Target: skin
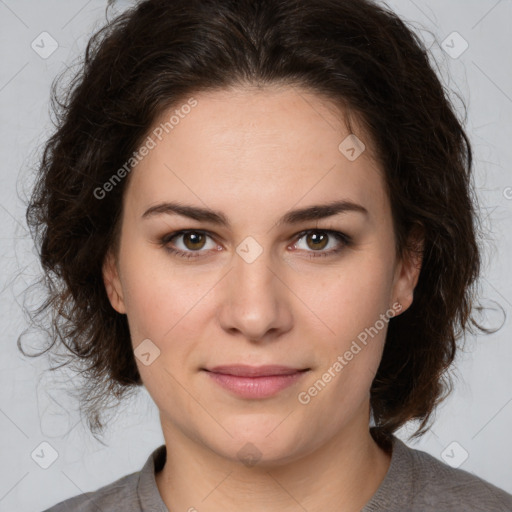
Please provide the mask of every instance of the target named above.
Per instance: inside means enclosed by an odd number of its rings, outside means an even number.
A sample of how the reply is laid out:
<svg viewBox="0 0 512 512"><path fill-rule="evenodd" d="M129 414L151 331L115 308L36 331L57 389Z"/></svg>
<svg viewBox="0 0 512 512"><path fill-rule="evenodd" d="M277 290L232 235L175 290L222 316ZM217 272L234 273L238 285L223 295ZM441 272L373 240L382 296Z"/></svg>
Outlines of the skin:
<svg viewBox="0 0 512 512"><path fill-rule="evenodd" d="M195 94L198 103L132 171L124 198L119 251L108 253L103 269L104 281L112 306L128 318L134 349L148 338L161 353L148 367L136 359L142 380L159 409L167 453L166 465L156 476L159 492L170 511L289 511L360 510L376 491L389 469L390 456L377 445L369 433L369 390L381 358L387 325L307 404L300 404L297 395L311 387L350 347L353 340L399 300L403 312L411 305L421 263L411 256L397 260L390 207L381 170L371 154L371 141L352 127L367 149L351 162L337 148L349 133L338 108L314 93L288 86L259 89L248 87ZM267 399L243 399L219 387L201 368L235 363L252 365L277 364L310 369L298 382ZM276 221L290 210L345 199L364 206L367 216L352 210L323 219L279 226ZM168 213L142 218L147 209L167 200L222 211L230 221L229 228ZM185 229L209 231L205 239L176 238L166 245L200 256L189 260L170 254L158 240L168 234ZM308 229L319 235L323 228L349 234L353 244L345 246L332 237L322 244L298 233ZM250 264L235 249L250 235L264 251ZM250 467L237 454L248 443L257 448L258 462ZM336 248L341 252L328 257L309 257ZM168 119L176 106L155 122Z"/></svg>

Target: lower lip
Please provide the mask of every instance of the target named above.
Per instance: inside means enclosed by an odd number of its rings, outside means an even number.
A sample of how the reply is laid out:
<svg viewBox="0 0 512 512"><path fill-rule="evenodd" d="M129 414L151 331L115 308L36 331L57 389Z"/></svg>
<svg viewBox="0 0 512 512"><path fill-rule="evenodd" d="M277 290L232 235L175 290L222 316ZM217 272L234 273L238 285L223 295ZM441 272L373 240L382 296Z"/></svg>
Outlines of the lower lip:
<svg viewBox="0 0 512 512"><path fill-rule="evenodd" d="M287 375L279 375L252 377L243 377L205 371L217 384L243 398L256 399L268 398L274 395L298 381L308 371L302 371Z"/></svg>

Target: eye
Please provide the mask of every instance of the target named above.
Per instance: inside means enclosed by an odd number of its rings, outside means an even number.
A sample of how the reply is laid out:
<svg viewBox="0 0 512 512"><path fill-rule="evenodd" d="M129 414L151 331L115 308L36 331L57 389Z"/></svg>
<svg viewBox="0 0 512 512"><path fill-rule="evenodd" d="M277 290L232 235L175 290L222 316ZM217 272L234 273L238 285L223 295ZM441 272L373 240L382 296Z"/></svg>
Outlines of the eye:
<svg viewBox="0 0 512 512"><path fill-rule="evenodd" d="M211 237L204 231L191 230L189 231L182 231L169 234L161 239L161 243L167 251L180 257L186 258L188 259L197 257L193 252L205 252L200 250L204 248L206 239ZM183 242L182 242L184 249L176 248L169 245L171 241L182 238Z"/></svg>
<svg viewBox="0 0 512 512"><path fill-rule="evenodd" d="M317 229L313 230L308 230L299 234L299 239L294 245L295 248L303 238L306 244L306 251L311 253L308 257L325 257L337 254L342 251L345 247L350 245L351 241L349 236L341 232L330 230L322 230ZM324 250L334 238L334 247L326 251ZM312 251L308 251L308 248L312 249Z"/></svg>

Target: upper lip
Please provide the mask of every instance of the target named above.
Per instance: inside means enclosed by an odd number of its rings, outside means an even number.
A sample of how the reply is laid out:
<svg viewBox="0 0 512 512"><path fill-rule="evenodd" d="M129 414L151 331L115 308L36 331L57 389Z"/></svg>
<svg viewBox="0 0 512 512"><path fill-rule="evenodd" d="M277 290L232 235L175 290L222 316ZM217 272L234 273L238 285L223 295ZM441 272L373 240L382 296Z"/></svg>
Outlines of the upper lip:
<svg viewBox="0 0 512 512"><path fill-rule="evenodd" d="M212 368L204 368L208 371L215 373L219 373L237 376L245 376L250 377L280 375L288 375L307 370L307 368L303 369L290 367L279 365L250 366L248 365L222 365L220 366L216 366Z"/></svg>

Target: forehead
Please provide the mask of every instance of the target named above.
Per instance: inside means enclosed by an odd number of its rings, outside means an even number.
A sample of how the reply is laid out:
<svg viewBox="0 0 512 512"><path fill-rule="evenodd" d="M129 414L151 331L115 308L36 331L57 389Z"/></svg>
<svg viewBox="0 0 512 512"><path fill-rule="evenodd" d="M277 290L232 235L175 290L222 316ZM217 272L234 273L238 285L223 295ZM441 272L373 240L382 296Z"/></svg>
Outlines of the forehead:
<svg viewBox="0 0 512 512"><path fill-rule="evenodd" d="M211 91L194 94L161 113L147 134L156 142L154 148L133 168L129 193L138 204L138 208L177 197L219 206L228 205L233 200L243 201L247 212L261 211L261 204L280 204L281 208L301 202L305 205L314 202L344 198L385 207L384 203L382 173L373 156L371 143L351 119L357 134L351 134L344 121L344 112L326 99L309 91L289 86L282 87L250 88ZM358 144L358 138L364 145L364 152Z"/></svg>

